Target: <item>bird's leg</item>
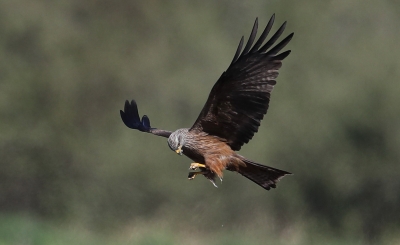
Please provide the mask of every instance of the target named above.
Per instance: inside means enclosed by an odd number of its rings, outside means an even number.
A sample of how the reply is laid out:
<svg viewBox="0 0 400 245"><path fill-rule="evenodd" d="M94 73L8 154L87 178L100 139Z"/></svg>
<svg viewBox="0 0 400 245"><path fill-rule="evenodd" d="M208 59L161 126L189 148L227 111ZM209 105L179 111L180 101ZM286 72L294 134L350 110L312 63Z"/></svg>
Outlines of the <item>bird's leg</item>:
<svg viewBox="0 0 400 245"><path fill-rule="evenodd" d="M210 181L214 186L218 188L218 187L215 182L215 174L209 170L206 169L202 167L199 168L204 171L194 172L189 172L188 178L189 180L193 180L196 176L200 174L205 176L206 178L210 180ZM221 176L220 179L222 180Z"/></svg>
<svg viewBox="0 0 400 245"><path fill-rule="evenodd" d="M209 171L202 171L200 172L189 172L188 178L189 180L193 180L195 177L195 176L200 174L204 175L209 174ZM212 178L210 178L206 176L206 178L208 178L214 186L218 188L218 187L215 183L214 179Z"/></svg>
<svg viewBox="0 0 400 245"><path fill-rule="evenodd" d="M196 170L198 168L206 168L206 165L198 163L192 163L189 168L191 170Z"/></svg>
<svg viewBox="0 0 400 245"><path fill-rule="evenodd" d="M205 174L209 172L206 171L202 171L198 172L189 172L188 177L189 180L193 180L196 176L200 174Z"/></svg>

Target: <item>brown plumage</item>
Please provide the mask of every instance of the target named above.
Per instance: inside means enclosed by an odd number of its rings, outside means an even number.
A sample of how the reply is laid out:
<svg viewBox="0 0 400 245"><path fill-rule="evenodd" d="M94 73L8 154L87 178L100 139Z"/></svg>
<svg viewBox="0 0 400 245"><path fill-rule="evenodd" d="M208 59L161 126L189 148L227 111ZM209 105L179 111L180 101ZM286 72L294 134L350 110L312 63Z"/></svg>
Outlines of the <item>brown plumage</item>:
<svg viewBox="0 0 400 245"><path fill-rule="evenodd" d="M253 45L257 33L258 21L257 18L248 41L242 52L243 42L243 36L229 68L223 73L214 86L199 116L191 128L179 129L174 132L151 128L149 119L146 115L140 120L135 101L125 103L125 109L121 113L121 118L128 127L168 138L170 148L180 154L184 154L197 163L191 166L192 170L199 168L201 172L189 173L190 180L198 174L202 174L215 185L215 177L223 178L223 170L236 171L266 189L275 188L277 181L285 175L290 173L253 162L236 153L244 144L249 142L257 131L261 121L268 110L271 93L276 82L278 71L282 65L282 60L289 55L291 51L286 51L278 54L289 42L293 36L293 32L274 46L275 43L284 31L286 23L282 25L274 35L263 45L266 38L270 31L274 21L274 16L272 16L267 26L255 44Z"/></svg>

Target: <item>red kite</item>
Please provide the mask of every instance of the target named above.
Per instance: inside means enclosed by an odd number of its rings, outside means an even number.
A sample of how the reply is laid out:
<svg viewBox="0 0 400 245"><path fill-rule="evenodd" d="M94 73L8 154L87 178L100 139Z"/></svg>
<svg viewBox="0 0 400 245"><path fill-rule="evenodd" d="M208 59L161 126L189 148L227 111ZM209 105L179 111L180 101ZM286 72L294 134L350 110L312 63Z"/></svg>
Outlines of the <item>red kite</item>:
<svg viewBox="0 0 400 245"><path fill-rule="evenodd" d="M293 32L274 46L275 43L285 29L286 21L264 45L263 44L272 27L275 18L273 14L263 32L254 45L259 20L256 20L247 43L242 52L243 42L243 36L240 42L231 64L214 85L204 106L197 119L191 128L182 128L173 132L150 127L150 119L145 114L140 121L136 101L125 102L124 111L120 111L121 117L127 127L167 138L169 147L179 155L185 155L194 161L190 166L190 170L200 170L196 172L189 172L188 179L193 179L197 175L203 175L215 185L215 177L222 179L224 170L235 171L256 183L265 189L275 188L278 181L284 176L291 173L285 171L259 164L249 160L237 153L245 143L249 142L257 131L261 121L266 113L269 106L270 96L278 76L278 71L282 65L282 61L290 54L290 50L279 53L289 42L293 36Z"/></svg>

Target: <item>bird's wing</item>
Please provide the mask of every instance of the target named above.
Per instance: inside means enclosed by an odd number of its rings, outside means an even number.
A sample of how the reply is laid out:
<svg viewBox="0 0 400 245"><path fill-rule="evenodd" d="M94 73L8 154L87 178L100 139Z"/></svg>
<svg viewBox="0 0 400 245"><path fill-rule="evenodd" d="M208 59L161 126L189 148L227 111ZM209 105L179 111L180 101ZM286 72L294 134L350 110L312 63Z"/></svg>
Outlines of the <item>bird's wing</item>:
<svg viewBox="0 0 400 245"><path fill-rule="evenodd" d="M290 50L278 54L282 48L286 46L293 36L293 32L273 47L274 44L284 31L286 22L277 31L263 46L263 44L274 22L274 14L265 29L254 45L258 24L257 18L247 43L242 52L243 41L242 37L235 55L228 69L223 73L210 92L208 99L199 116L190 131L202 131L219 137L225 140L233 150L240 150L241 146L249 141L258 130L260 123L267 111L270 99L270 94L276 82L278 71L282 64L282 60L290 54Z"/></svg>
<svg viewBox="0 0 400 245"><path fill-rule="evenodd" d="M137 105L135 101L136 100L132 100L130 104L128 100L125 101L124 111L120 110L121 119L127 127L141 131L168 138L172 132L170 131L153 128L151 128L150 124L150 120L145 114L140 121Z"/></svg>

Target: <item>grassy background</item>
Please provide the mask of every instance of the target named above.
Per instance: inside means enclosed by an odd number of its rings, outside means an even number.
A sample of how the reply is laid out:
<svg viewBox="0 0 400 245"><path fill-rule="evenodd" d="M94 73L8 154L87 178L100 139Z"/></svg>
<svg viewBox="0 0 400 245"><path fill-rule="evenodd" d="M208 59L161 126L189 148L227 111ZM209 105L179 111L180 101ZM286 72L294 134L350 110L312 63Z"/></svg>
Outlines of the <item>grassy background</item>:
<svg viewBox="0 0 400 245"><path fill-rule="evenodd" d="M396 1L257 1L152 1L4 0L0 5L0 244L205 244L393 244L400 243L400 151L400 137L399 34L400 8ZM259 17L260 28L264 27L273 13L277 13L274 31L283 21L288 20L286 33L295 32L294 38L288 46L293 52L285 61L273 93L269 111L254 139L240 153L255 161L295 173L279 182L278 189L268 192L235 173L226 173L223 184L217 189L202 177L189 182L186 178L190 160L176 155L168 149L165 139L130 130L123 125L118 113L126 99L137 99L140 113L149 115L154 127L172 130L191 126L201 109L212 86L231 61L241 36L248 37L255 17Z"/></svg>

